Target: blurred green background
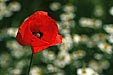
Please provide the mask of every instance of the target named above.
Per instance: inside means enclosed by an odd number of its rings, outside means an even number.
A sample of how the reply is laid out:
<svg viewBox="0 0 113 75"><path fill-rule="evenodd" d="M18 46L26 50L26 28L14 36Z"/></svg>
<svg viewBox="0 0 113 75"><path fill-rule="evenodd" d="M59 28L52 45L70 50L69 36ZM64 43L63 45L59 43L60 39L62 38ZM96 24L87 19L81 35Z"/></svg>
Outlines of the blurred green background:
<svg viewBox="0 0 113 75"><path fill-rule="evenodd" d="M15 38L18 28L25 19L36 11L40 10L47 11L49 15L50 16L55 19L57 23L59 28L59 32L63 37L62 44L51 47L50 47L34 56L31 68L30 75L113 75L113 0L0 0L0 75L28 75L27 72L30 60L31 53L31 49L29 46L23 47L16 42Z"/></svg>

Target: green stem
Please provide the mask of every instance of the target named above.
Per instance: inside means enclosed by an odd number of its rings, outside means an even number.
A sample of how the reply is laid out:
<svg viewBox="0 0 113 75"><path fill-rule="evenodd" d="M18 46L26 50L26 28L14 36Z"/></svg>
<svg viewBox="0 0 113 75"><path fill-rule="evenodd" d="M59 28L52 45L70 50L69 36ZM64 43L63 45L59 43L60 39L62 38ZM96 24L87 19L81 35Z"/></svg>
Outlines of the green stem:
<svg viewBox="0 0 113 75"><path fill-rule="evenodd" d="M28 71L28 75L30 75L30 70L32 62L33 57L33 53L32 51L31 60L30 58L30 63Z"/></svg>

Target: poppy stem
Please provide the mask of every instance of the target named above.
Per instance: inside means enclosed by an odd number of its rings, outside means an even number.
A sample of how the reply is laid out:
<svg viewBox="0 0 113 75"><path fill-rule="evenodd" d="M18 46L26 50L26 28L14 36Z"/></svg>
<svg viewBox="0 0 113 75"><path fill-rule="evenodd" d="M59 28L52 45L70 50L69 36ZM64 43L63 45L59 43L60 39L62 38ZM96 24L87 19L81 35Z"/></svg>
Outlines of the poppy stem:
<svg viewBox="0 0 113 75"><path fill-rule="evenodd" d="M30 70L32 62L33 56L33 51L32 53L29 66L28 71L28 75L30 74Z"/></svg>

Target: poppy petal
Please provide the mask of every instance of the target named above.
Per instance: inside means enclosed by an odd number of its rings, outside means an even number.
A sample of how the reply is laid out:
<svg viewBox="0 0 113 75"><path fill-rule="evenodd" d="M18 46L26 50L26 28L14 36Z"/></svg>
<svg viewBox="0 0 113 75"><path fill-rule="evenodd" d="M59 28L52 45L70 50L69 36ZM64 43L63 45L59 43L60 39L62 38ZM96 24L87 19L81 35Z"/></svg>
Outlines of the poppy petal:
<svg viewBox="0 0 113 75"><path fill-rule="evenodd" d="M30 41L31 37L31 33L28 25L28 22L24 22L20 27L17 34L16 39L21 45L25 46L29 44L30 44L31 40Z"/></svg>
<svg viewBox="0 0 113 75"><path fill-rule="evenodd" d="M37 52L39 52L50 46L52 46L56 44L60 44L62 41L62 36L58 34L58 28L55 20L48 16L48 13L43 11L38 11L36 12L25 20L20 27L17 34L16 39L21 45L25 46L29 44L30 44L31 48L32 48L32 52L35 54ZM39 33L41 36L41 38L37 37L34 33Z"/></svg>

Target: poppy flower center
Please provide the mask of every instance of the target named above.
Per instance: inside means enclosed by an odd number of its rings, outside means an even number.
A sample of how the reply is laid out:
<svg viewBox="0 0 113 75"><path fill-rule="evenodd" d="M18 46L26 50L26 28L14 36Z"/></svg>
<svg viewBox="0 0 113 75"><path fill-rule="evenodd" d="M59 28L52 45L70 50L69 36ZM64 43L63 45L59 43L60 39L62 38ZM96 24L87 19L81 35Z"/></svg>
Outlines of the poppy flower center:
<svg viewBox="0 0 113 75"><path fill-rule="evenodd" d="M40 38L40 40L43 35L43 33L41 32L32 32L32 34L38 38Z"/></svg>

